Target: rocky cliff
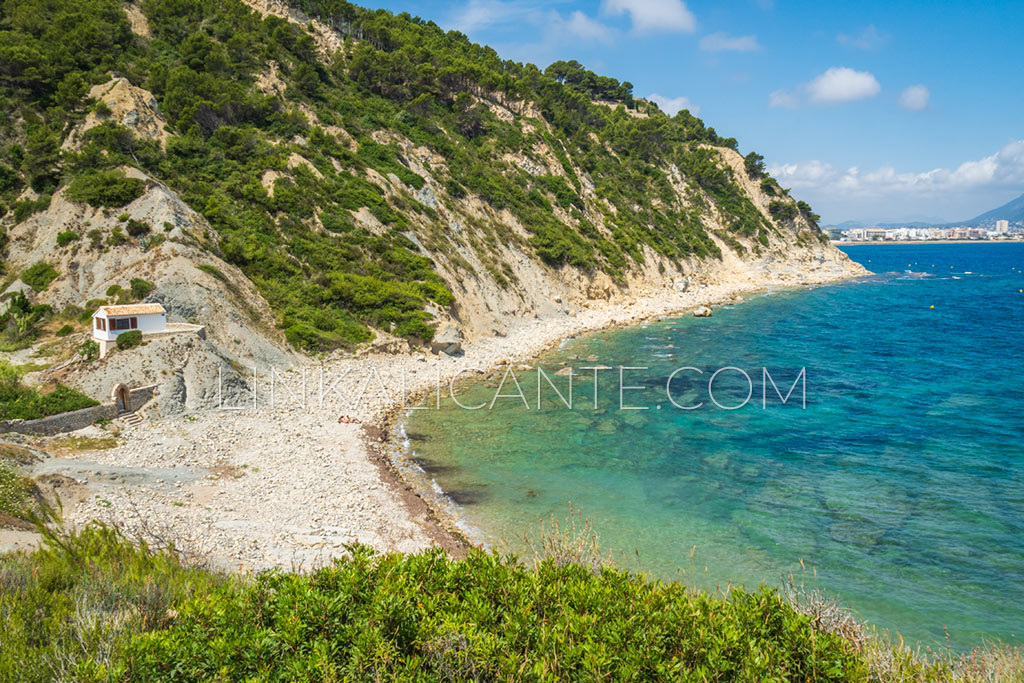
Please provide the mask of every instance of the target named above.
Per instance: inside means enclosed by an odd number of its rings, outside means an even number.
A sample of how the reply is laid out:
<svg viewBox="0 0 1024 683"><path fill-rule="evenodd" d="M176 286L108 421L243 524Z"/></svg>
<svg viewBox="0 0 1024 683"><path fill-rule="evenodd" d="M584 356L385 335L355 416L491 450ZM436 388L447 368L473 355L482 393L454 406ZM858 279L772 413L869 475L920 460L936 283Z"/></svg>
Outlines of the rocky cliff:
<svg viewBox="0 0 1024 683"><path fill-rule="evenodd" d="M428 348L455 350L462 342L508 333L519 319L566 315L585 308L720 282L801 283L855 275L860 269L822 238L811 211L766 175L756 155L741 156L736 141L723 138L685 111L671 118L631 94L629 85L595 75L574 62L545 69L510 62L428 22L361 9L346 2L196 2L185 11L170 0L148 0L140 5L90 0L39 8L28 2L5 4L5 20L31 13L58 23L75 10L112 38L110 45L79 51L75 67L57 64L66 39L42 25L7 20L4 40L40 54L35 75L9 50L0 55L5 97L15 114L4 126L0 173L3 203L4 306L19 292L57 317L123 298L135 279L149 284L144 298L163 303L172 319L206 324L209 337L180 343L180 353L153 354L144 375L182 375L221 363L290 365L309 354ZM96 394L125 358L83 366L65 341L63 371ZM19 347L13 316L6 313L7 348ZM34 335L40 340L59 326L42 316ZM47 268L54 274L46 283L26 282Z"/></svg>

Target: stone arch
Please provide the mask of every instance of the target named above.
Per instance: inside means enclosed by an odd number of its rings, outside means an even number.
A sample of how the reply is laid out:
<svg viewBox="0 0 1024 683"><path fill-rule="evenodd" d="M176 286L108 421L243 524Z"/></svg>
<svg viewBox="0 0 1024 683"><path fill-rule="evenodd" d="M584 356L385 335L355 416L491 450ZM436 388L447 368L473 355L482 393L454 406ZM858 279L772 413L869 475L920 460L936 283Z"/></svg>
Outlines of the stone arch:
<svg viewBox="0 0 1024 683"><path fill-rule="evenodd" d="M118 411L131 411L131 402L130 391L127 385L123 383L116 383L111 390L111 400L116 404Z"/></svg>

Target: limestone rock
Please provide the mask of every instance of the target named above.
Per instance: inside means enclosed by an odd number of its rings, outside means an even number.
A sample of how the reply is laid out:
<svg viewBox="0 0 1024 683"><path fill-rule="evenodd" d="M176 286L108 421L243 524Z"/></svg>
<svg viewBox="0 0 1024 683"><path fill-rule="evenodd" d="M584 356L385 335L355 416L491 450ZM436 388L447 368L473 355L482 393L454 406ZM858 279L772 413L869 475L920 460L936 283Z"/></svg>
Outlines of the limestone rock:
<svg viewBox="0 0 1024 683"><path fill-rule="evenodd" d="M430 344L432 351L436 353L445 353L449 355L454 355L459 353L462 349L462 344L461 333L455 324L445 323L438 328Z"/></svg>
<svg viewBox="0 0 1024 683"><path fill-rule="evenodd" d="M710 307L702 305L693 311L693 315L696 317L711 317L712 313L712 309Z"/></svg>

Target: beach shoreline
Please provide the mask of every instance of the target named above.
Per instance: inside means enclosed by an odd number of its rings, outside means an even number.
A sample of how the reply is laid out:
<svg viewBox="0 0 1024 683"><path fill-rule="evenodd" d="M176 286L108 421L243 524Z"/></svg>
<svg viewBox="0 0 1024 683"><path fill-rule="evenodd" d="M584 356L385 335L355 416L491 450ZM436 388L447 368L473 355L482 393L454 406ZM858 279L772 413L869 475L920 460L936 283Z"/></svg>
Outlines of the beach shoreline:
<svg viewBox="0 0 1024 683"><path fill-rule="evenodd" d="M323 404L320 408L278 406L271 409L216 410L156 420L124 429L117 448L79 453L70 457L86 471L82 488L65 517L74 526L96 519L121 528L130 536L150 540L170 539L181 549L215 567L232 571L250 572L276 568L310 570L346 553L346 545L357 541L381 551L413 552L435 546L458 556L471 544L450 502L428 476L417 476L417 467L396 437L396 427L409 405L471 371L490 372L507 364L526 364L570 337L685 314L700 306L730 305L765 291L803 288L854 279L865 274L850 262L849 267L754 275L728 282L694 285L684 291L660 290L627 301L601 302L554 317L514 321L507 335L467 342L458 356L417 351L409 354L370 353L327 361L320 368L328 374L339 396L360 397L354 405ZM364 392L376 372L390 380L401 392ZM351 423L338 423L341 414L354 418Z"/></svg>
<svg viewBox="0 0 1024 683"><path fill-rule="evenodd" d="M753 284L721 285L697 289L704 295L685 300L681 298L666 305L644 301L613 308L617 313L612 315L608 309L599 309L605 314L606 320L586 321L581 327L550 337L533 338L522 351L482 367L473 367L482 373L471 380L480 381L509 365L517 365L525 371L539 357L553 350L569 339L668 318L684 316L703 306L735 305L765 293L786 290L797 290L854 280L865 275L852 275L795 283L774 282ZM430 510L432 519L455 543L467 547L483 543L482 534L475 538L458 514L458 507L416 461L404 433L404 427L411 413L410 407L432 395L437 387L433 385L426 385L409 392L407 405L390 405L374 428L383 432L377 453L386 463L398 484L414 491L418 499ZM442 386L448 380L441 375Z"/></svg>

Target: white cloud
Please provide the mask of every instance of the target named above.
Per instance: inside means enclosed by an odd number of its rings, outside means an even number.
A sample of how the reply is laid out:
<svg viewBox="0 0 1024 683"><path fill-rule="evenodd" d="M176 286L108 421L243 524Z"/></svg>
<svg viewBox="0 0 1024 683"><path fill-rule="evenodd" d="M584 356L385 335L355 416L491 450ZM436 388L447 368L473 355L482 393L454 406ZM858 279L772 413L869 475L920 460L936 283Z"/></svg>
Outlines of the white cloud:
<svg viewBox="0 0 1024 683"><path fill-rule="evenodd" d="M692 104L688 98L684 96L669 98L656 93L653 93L646 98L656 103L661 110L670 116L674 116L679 111L684 109L689 110L692 115L698 116L700 111L700 107Z"/></svg>
<svg viewBox="0 0 1024 683"><path fill-rule="evenodd" d="M785 108L792 109L796 108L799 104L798 98L793 94L782 89L770 93L768 106L771 108Z"/></svg>
<svg viewBox="0 0 1024 683"><path fill-rule="evenodd" d="M888 36L879 32L874 25L869 25L857 35L839 34L836 39L839 44L849 47L865 50L872 50L878 48L888 40Z"/></svg>
<svg viewBox="0 0 1024 683"><path fill-rule="evenodd" d="M500 46L504 55L526 61L542 62L553 59L557 49L571 39L577 42L610 44L614 42L617 32L612 28L578 10L565 17L541 0L523 0L516 2L501 0L468 0L452 12L444 22L444 28L471 34L476 31L527 26L535 31L536 41Z"/></svg>
<svg viewBox="0 0 1024 683"><path fill-rule="evenodd" d="M807 103L826 105L837 104L874 97L881 91L881 87L872 73L864 71L859 71L846 67L832 67L809 82L801 84L792 89L778 89L769 94L768 108L786 108L793 109Z"/></svg>
<svg viewBox="0 0 1024 683"><path fill-rule="evenodd" d="M604 0L601 10L610 15L630 14L633 30L638 33L655 32L676 32L693 33L696 29L696 19L682 0Z"/></svg>
<svg viewBox="0 0 1024 683"><path fill-rule="evenodd" d="M454 13L446 23L452 28L465 33L494 26L528 19L537 12L537 8L524 3L506 2L499 0L469 0L466 4Z"/></svg>
<svg viewBox="0 0 1024 683"><path fill-rule="evenodd" d="M889 195L905 195L915 197L932 197L951 193L976 191L980 189L1012 189L1024 186L1024 140L1017 140L1006 145L994 154L978 160L964 162L954 169L938 168L922 172L899 172L887 164L873 171L863 172L856 166L842 170L818 159L806 162L772 165L769 170L783 185L799 189L812 189L836 193L842 193L868 199Z"/></svg>
<svg viewBox="0 0 1024 683"><path fill-rule="evenodd" d="M858 71L845 67L832 67L806 85L810 98L814 102L825 104L835 104L873 97L879 93L881 88L878 82L871 73L864 71Z"/></svg>
<svg viewBox="0 0 1024 683"><path fill-rule="evenodd" d="M699 46L701 50L708 51L754 51L759 49L756 36L752 35L731 37L723 32L717 32L703 37L700 41Z"/></svg>
<svg viewBox="0 0 1024 683"><path fill-rule="evenodd" d="M610 28L599 22L589 17L582 12L577 10L570 15L569 19L565 21L565 29L571 34L582 39L606 43L612 43L612 32Z"/></svg>
<svg viewBox="0 0 1024 683"><path fill-rule="evenodd" d="M919 111L928 107L930 98L930 93L927 87L923 85L911 85L903 90L900 97L900 104L905 108L912 111Z"/></svg>

